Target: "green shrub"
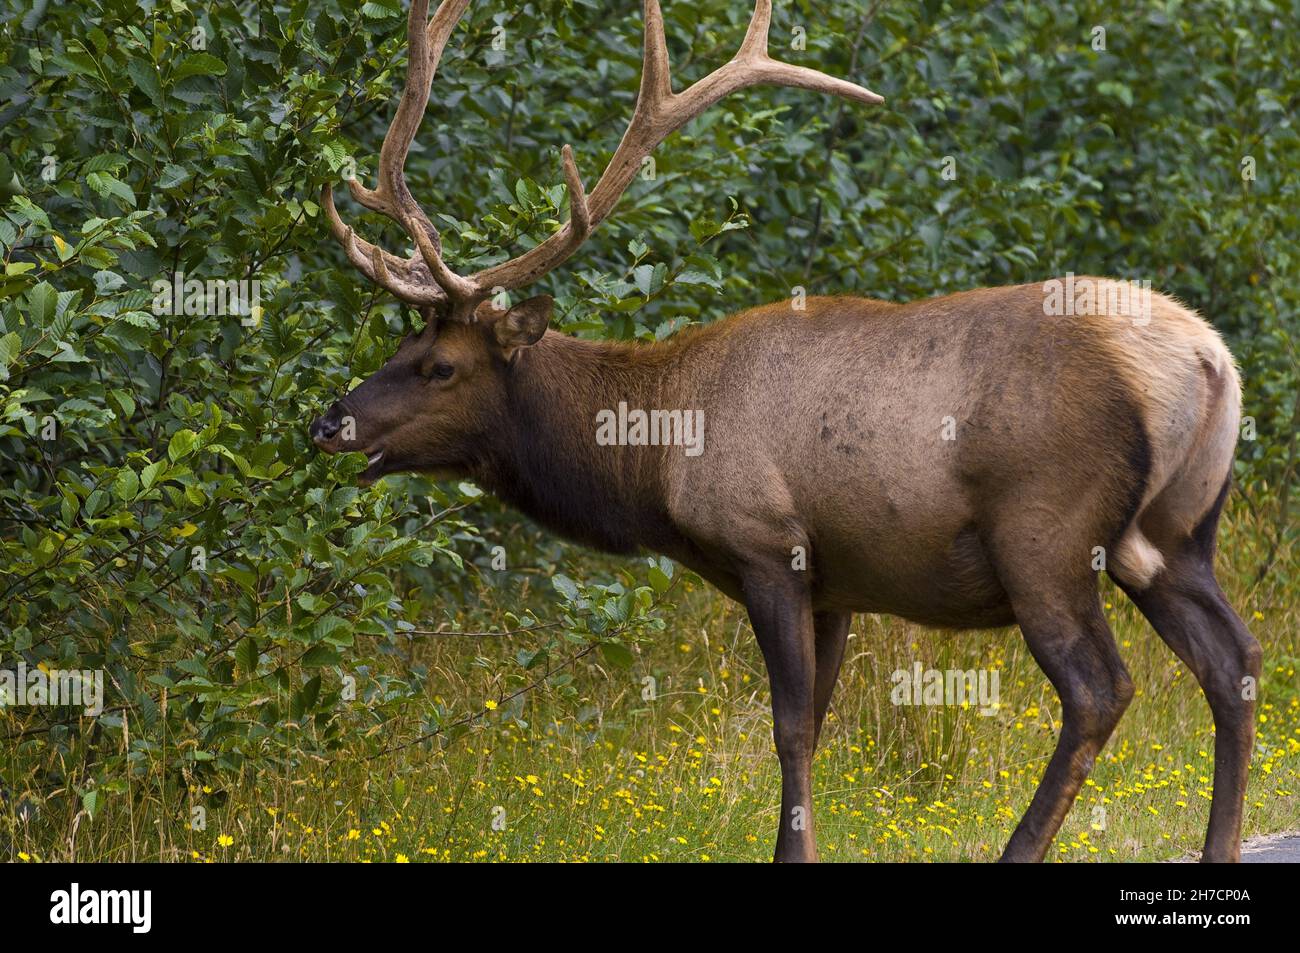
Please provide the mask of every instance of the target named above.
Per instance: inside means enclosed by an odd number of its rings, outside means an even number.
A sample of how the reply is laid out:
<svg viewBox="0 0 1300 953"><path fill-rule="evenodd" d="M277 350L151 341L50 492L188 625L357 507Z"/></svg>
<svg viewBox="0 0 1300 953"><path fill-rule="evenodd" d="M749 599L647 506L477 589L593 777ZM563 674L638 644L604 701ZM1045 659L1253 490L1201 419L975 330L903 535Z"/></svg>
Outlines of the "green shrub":
<svg viewBox="0 0 1300 953"><path fill-rule="evenodd" d="M367 181L405 67L404 14L398 1L297 3L94 0L72 4L0 2L0 252L0 661L107 671L110 711L93 723L65 709L5 716L12 751L64 777L68 760L85 762L74 783L85 792L121 790L124 763L140 765L169 743L186 773L291 763L373 735L394 713L425 701L427 672L409 658L407 633L431 617L454 620L484 586L516 585L521 577L472 571L501 540L549 574L570 552L522 534L472 486L440 487L412 478L356 489L360 458L313 455L305 426L322 406L380 365L408 317L350 270L324 228L316 197L354 158ZM987 284L1038 281L1068 271L1147 279L1199 309L1227 335L1243 365L1255 436L1241 447L1242 482L1280 489L1278 539L1285 534L1297 449L1297 98L1295 3L1200 1L1177 4L779 4L773 52L861 82L886 96L887 106L867 110L792 90L747 92L702 117L658 151L654 179L637 183L574 264L545 279L568 331L595 336L651 338L804 288L906 299ZM463 268L480 266L547 236L560 218L559 146L572 141L590 188L628 119L641 53L638 5L575 0L477 8L451 42L410 170L412 188L442 227L450 259ZM652 589L627 581L562 587L557 637L623 659L619 644L656 623ZM696 79L735 49L748 11L713 0L665 5L678 84ZM178 278L257 283L260 311L219 314L158 306ZM351 206L344 214L394 249L405 244L392 226ZM472 705L427 710L430 733ZM517 658L519 684L545 655ZM339 705L352 676L363 704ZM802 27L807 49L785 49Z"/></svg>

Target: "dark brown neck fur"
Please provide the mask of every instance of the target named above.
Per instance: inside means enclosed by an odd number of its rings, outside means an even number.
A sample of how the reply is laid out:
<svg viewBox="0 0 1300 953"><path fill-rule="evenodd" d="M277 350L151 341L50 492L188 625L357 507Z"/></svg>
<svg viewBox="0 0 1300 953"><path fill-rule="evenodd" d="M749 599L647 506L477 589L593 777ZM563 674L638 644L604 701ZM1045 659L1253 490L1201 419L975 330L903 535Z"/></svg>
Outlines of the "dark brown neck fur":
<svg viewBox="0 0 1300 953"><path fill-rule="evenodd" d="M666 513L656 447L601 446L596 443L596 414L603 409L613 409L623 400L631 407L657 408L659 386L677 348L584 341L550 331L537 345L520 351L507 374L507 405L499 433L488 436L488 446L473 475L490 491L556 533L592 547L615 553L631 553L641 546L661 551L679 548L680 541Z"/></svg>

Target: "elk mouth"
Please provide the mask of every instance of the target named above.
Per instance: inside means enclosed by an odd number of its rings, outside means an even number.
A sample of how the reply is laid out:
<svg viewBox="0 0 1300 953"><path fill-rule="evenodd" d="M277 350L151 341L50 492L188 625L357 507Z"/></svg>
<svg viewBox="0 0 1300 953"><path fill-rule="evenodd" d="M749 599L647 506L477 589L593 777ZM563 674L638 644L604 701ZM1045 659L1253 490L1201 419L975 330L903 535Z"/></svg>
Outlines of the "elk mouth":
<svg viewBox="0 0 1300 953"><path fill-rule="evenodd" d="M369 485L382 476L385 470L384 463L385 451L382 447L365 451L368 463L366 469L359 474L357 478L359 484L363 486Z"/></svg>

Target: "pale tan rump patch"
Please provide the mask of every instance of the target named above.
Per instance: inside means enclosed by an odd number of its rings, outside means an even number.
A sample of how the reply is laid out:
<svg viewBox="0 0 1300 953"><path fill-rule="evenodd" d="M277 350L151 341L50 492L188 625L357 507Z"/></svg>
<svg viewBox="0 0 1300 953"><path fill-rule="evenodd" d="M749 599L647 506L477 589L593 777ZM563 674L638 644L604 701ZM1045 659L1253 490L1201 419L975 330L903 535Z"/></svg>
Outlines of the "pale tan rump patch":
<svg viewBox="0 0 1300 953"><path fill-rule="evenodd" d="M1132 523L1121 537L1110 567L1125 584L1144 589L1162 569L1172 549L1186 539L1213 506L1231 468L1240 418L1240 381L1232 356L1217 332L1201 318L1166 295L1151 294L1150 322L1144 323L1127 316L1090 315L1084 319L1092 322L1111 359L1111 365L1127 382L1140 411L1149 443L1151 463L1146 490Z"/></svg>

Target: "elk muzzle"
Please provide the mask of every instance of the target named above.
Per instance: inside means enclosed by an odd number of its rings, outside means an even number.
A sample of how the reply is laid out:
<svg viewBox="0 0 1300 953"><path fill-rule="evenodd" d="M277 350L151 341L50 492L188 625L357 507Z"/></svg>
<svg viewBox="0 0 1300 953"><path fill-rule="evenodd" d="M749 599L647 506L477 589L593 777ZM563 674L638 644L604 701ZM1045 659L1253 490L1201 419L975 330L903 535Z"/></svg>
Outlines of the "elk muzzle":
<svg viewBox="0 0 1300 953"><path fill-rule="evenodd" d="M327 453L333 454L346 449L343 445L345 409L341 402L335 402L326 413L315 420L311 425L309 431L311 438L318 448Z"/></svg>
<svg viewBox="0 0 1300 953"><path fill-rule="evenodd" d="M367 467L357 477L358 483L363 486L369 485L387 472L391 472L396 468L389 465L390 461L382 446L361 444L357 435L357 424L354 412L339 401L333 404L325 414L315 420L308 429L313 441L320 450L329 454L344 452L361 452L367 455Z"/></svg>

